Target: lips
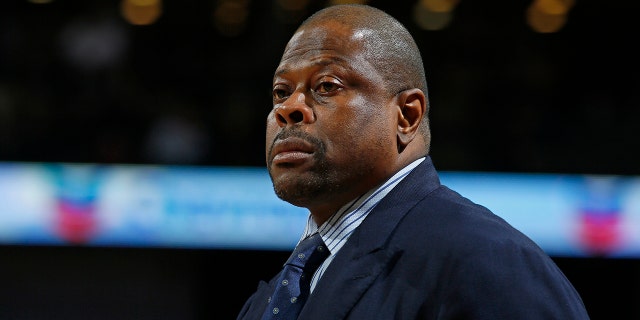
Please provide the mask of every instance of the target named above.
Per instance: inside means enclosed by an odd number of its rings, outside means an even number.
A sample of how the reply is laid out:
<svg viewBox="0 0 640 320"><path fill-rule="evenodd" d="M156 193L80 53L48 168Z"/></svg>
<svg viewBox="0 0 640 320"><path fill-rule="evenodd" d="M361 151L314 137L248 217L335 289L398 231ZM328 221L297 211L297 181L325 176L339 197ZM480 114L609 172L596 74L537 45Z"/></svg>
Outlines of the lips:
<svg viewBox="0 0 640 320"><path fill-rule="evenodd" d="M314 149L313 145L302 139L294 137L289 137L284 139L275 141L271 151L272 163L273 165L292 164L300 163L305 161L312 156Z"/></svg>

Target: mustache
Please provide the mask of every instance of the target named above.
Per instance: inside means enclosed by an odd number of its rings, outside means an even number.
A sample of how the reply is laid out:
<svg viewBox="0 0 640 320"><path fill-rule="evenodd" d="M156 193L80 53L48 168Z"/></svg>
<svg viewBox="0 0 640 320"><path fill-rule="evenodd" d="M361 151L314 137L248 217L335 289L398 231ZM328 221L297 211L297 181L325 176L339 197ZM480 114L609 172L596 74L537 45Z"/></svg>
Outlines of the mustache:
<svg viewBox="0 0 640 320"><path fill-rule="evenodd" d="M303 131L298 129L285 129L277 133L273 141L273 143L278 140L282 140L288 138L293 137L301 139L305 141L316 145L321 143L322 142L318 139Z"/></svg>
<svg viewBox="0 0 640 320"><path fill-rule="evenodd" d="M276 141L281 140L292 137L296 138L301 139L315 146L317 151L320 153L323 153L325 149L324 143L319 139L299 129L292 128L294 129L285 129L278 132L272 141L269 151L269 154L273 154L272 153L273 148Z"/></svg>

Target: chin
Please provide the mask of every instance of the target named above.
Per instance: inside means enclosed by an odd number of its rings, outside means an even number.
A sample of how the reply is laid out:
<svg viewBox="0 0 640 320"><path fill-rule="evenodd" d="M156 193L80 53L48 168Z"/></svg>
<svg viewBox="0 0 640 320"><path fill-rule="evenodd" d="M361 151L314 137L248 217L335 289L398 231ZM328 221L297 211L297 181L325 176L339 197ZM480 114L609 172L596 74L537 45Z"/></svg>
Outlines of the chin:
<svg viewBox="0 0 640 320"><path fill-rule="evenodd" d="M272 177L274 191L278 198L291 204L296 206L303 207L320 196L319 190L323 190L319 186L310 182L310 180L303 178L299 175L282 175L275 179Z"/></svg>
<svg viewBox="0 0 640 320"><path fill-rule="evenodd" d="M305 207L305 204L307 204L309 200L308 197L298 194L295 192L290 192L289 189L279 189L276 187L274 187L275 194L276 194L278 198L295 206L301 207Z"/></svg>

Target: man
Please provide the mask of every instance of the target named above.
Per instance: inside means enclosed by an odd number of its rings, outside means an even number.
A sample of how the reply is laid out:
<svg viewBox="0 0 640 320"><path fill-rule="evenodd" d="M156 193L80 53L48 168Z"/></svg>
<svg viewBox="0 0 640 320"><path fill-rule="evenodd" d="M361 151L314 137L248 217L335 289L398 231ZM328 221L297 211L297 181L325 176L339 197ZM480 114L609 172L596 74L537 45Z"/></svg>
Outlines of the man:
<svg viewBox="0 0 640 320"><path fill-rule="evenodd" d="M300 285L302 293L290 297L290 304L301 307L299 319L589 319L579 295L552 260L532 241L486 208L472 202L441 184L429 154L430 132L427 116L429 107L424 69L418 48L407 30L396 20L380 10L364 5L336 5L321 10L306 20L294 34L287 45L273 79L273 109L267 117L266 161L276 194L286 202L309 209L310 217L302 239L318 232L330 253L318 269L311 273L310 294L305 304L304 285ZM276 304L274 291L292 281L275 276L268 284L262 282L240 312L238 319L280 319L287 306Z"/></svg>

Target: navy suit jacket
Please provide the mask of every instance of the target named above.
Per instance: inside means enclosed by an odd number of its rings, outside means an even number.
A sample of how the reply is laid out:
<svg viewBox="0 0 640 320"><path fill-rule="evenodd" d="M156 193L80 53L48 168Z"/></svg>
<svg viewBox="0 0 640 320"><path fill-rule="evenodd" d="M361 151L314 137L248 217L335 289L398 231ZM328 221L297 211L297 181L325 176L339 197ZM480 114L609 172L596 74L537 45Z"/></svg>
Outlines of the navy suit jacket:
<svg viewBox="0 0 640 320"><path fill-rule="evenodd" d="M589 319L588 314L578 293L556 265L533 241L486 208L471 201L441 184L431 160L428 156L379 203L355 231L330 264L301 312L299 319L329 320L334 319L534 319ZM261 319L277 275L268 283L261 281L256 292L246 302L236 319Z"/></svg>

